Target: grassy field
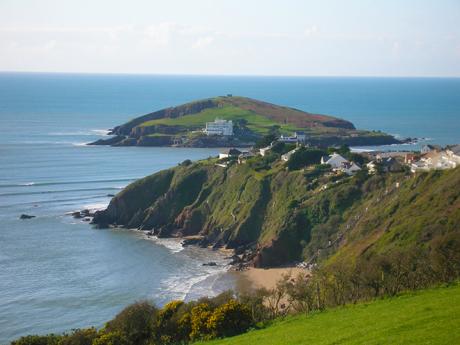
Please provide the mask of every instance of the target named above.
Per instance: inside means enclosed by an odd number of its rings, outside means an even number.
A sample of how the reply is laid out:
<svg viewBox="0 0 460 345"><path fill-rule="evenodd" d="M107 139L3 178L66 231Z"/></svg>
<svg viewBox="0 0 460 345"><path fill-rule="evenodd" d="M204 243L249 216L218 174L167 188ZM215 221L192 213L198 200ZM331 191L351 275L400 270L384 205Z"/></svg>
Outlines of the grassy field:
<svg viewBox="0 0 460 345"><path fill-rule="evenodd" d="M235 337L222 340L200 343L208 345L225 345L262 344L266 345L283 344L289 345L300 344L434 344L460 344L460 285L437 288L414 293L408 293L395 298L391 298L339 308L307 316L303 315L288 318L278 321L264 329L254 331Z"/></svg>
<svg viewBox="0 0 460 345"><path fill-rule="evenodd" d="M165 118L148 121L143 123L141 126L165 125L170 126L182 126L194 129L204 128L206 123L207 122L211 122L218 118L226 120L231 120L235 121L243 119L247 121L247 127L254 132L262 135L267 133L272 126L280 124L263 116L259 115L247 110L232 106L225 106L221 108L212 108L204 110L199 113L175 118ZM281 130L290 132L296 130L295 127L287 125L281 125Z"/></svg>

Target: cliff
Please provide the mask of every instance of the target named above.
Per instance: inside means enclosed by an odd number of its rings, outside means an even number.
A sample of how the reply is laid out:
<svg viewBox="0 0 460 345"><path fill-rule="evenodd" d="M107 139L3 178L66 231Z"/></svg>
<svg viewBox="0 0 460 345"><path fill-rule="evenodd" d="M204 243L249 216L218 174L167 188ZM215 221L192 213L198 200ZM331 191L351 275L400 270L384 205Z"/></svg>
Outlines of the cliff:
<svg viewBox="0 0 460 345"><path fill-rule="evenodd" d="M460 183L460 169L419 174L397 173L369 176L364 171L353 177L332 175L326 166L311 165L302 170L288 171L284 162L279 160L279 155L273 154L269 157L254 157L245 164L231 164L226 168L216 165L217 159L210 159L192 163L186 162L174 168L162 171L132 183L112 199L107 209L96 213L93 222L102 228L111 225L152 231L160 237L182 237L192 235L202 235L201 245L235 249L236 253L244 255L243 260L257 266L274 266L297 260L318 261L334 255L357 255L370 250L384 251L395 245L420 244L431 241L440 234L452 231L460 232L460 191L457 187Z"/></svg>
<svg viewBox="0 0 460 345"><path fill-rule="evenodd" d="M290 135L297 131L304 131L307 135L307 140L310 144L319 145L377 145L399 143L395 138L384 133L356 130L352 122L326 115L314 114L291 108L243 97L215 97L157 111L136 118L112 129L111 134L116 136L109 139L95 141L92 145L135 146L169 146L206 147L247 146L252 145L256 140L269 133ZM234 133L232 137L207 136L201 132L207 122L213 121L217 118L232 120L234 125Z"/></svg>

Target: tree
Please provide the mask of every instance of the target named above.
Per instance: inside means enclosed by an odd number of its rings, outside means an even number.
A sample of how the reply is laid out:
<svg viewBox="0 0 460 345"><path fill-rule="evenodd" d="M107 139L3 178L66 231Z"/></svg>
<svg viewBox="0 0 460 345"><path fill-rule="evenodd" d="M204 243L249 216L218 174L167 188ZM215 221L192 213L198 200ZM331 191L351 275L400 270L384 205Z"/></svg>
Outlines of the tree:
<svg viewBox="0 0 460 345"><path fill-rule="evenodd" d="M150 303L150 302L144 301L135 303L127 307L123 310L112 320L107 323L105 327L105 332L120 332L129 342L129 344L138 345L147 344L152 335L157 312L157 308Z"/></svg>
<svg viewBox="0 0 460 345"><path fill-rule="evenodd" d="M319 164L323 155L325 155L325 151L318 149L310 149L302 147L298 150L292 154L288 162L287 161L287 166L289 170L297 170L312 164Z"/></svg>
<svg viewBox="0 0 460 345"><path fill-rule="evenodd" d="M260 148L268 146L274 141L276 141L277 137L276 135L272 133L265 136L258 140L255 145L255 148Z"/></svg>
<svg viewBox="0 0 460 345"><path fill-rule="evenodd" d="M71 334L67 335L64 335L58 344L61 345L92 345L93 341L97 338L97 332L95 328L89 328L87 329L78 329L74 330Z"/></svg>

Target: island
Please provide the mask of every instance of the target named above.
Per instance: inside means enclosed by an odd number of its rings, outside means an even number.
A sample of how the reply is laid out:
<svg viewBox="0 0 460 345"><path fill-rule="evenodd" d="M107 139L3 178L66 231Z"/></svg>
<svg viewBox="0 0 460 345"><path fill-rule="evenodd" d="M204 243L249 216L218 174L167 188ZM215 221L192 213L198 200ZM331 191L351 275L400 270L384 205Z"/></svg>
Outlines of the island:
<svg viewBox="0 0 460 345"><path fill-rule="evenodd" d="M229 95L195 101L178 106L160 110L136 118L124 124L117 126L110 131L112 137L95 141L90 145L135 146L168 146L191 147L249 147L268 134L281 138L293 138L302 137L302 141L307 144L324 146L335 145L379 145L396 144L401 142L392 136L378 131L357 130L351 122L335 117L327 115L314 114L288 107L281 106L250 98Z"/></svg>

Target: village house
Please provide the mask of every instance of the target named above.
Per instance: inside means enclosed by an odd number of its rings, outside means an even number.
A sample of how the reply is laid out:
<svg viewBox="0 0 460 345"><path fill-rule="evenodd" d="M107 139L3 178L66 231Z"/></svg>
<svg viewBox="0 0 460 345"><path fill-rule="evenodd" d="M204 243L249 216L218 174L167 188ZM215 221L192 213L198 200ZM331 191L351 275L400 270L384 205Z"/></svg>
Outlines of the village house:
<svg viewBox="0 0 460 345"><path fill-rule="evenodd" d="M331 154L333 155L323 156L321 159L321 164L327 164L329 165L333 168L337 168L341 167L342 163L346 163L349 161L347 160L339 154L335 153Z"/></svg>
<svg viewBox="0 0 460 345"><path fill-rule="evenodd" d="M274 142L272 142L269 146L262 148L259 149L259 153L261 156L265 156L273 147L274 146Z"/></svg>
<svg viewBox="0 0 460 345"><path fill-rule="evenodd" d="M206 123L206 127L203 132L207 135L232 136L233 134L233 123L230 119L229 121L220 119L215 119L215 121L213 122L208 122Z"/></svg>
<svg viewBox="0 0 460 345"><path fill-rule="evenodd" d="M460 165L460 145L456 145L445 148L445 150L432 150L422 155L419 161L412 162L410 166L412 172L414 173L420 171L427 171L435 169L451 169L456 167Z"/></svg>
<svg viewBox="0 0 460 345"><path fill-rule="evenodd" d="M340 167L333 169L334 171L338 171L346 174L350 176L353 175L360 170L361 170L361 167L355 163L354 162L350 162L346 161L348 162L343 162Z"/></svg>
<svg viewBox="0 0 460 345"><path fill-rule="evenodd" d="M255 155L255 154L249 151L245 151L247 152L242 152L238 157L238 164L242 164L246 163L246 161L250 158L254 157Z"/></svg>
<svg viewBox="0 0 460 345"><path fill-rule="evenodd" d="M366 164L369 174L373 174L377 172L377 171L380 166L381 171L384 172L399 172L403 170L403 166L397 159L393 157L389 157L381 158L381 156L377 156L377 159Z"/></svg>
<svg viewBox="0 0 460 345"><path fill-rule="evenodd" d="M446 151L447 159L449 159L453 165L457 166L460 165L460 145L455 145L447 147Z"/></svg>
<svg viewBox="0 0 460 345"><path fill-rule="evenodd" d="M306 140L306 136L305 132L301 131L296 131L293 136L287 136L281 135L279 139L280 142L289 143L304 143Z"/></svg>
<svg viewBox="0 0 460 345"><path fill-rule="evenodd" d="M224 150L219 153L219 159L224 159L228 158L237 157L242 153L241 151L235 148L232 148Z"/></svg>

